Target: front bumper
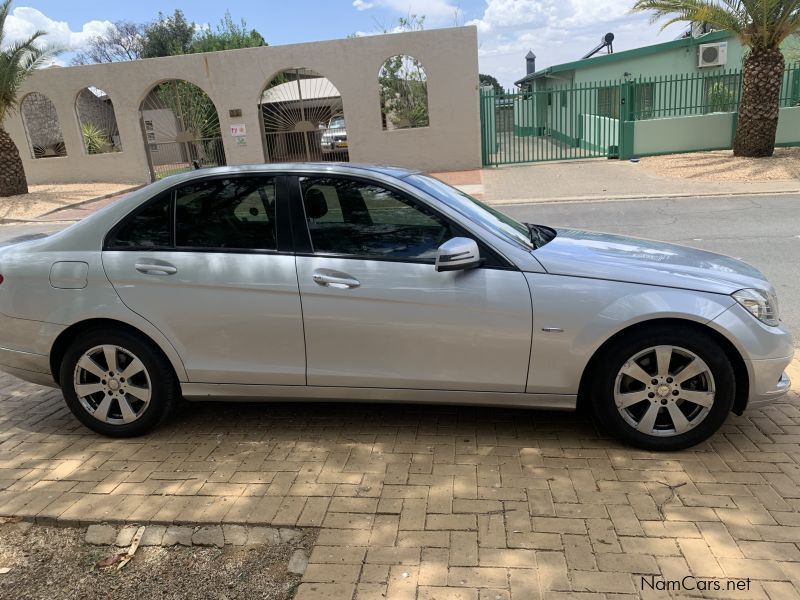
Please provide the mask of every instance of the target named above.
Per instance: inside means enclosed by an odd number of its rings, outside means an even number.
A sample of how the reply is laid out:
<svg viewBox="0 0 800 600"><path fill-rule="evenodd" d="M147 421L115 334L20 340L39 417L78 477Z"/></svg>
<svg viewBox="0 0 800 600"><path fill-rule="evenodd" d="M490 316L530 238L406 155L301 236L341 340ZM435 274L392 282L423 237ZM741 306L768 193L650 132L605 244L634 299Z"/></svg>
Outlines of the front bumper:
<svg viewBox="0 0 800 600"><path fill-rule="evenodd" d="M757 408L774 401L787 393L791 385L790 378L786 371L792 361L794 353L794 343L791 335L783 326L775 327L768 326L757 320L745 309L737 303L716 318L710 324L732 342L743 359L747 370L749 385L747 404L739 409Z"/></svg>
<svg viewBox="0 0 800 600"><path fill-rule="evenodd" d="M750 361L751 373L750 397L747 405L747 409L763 407L788 393L791 387L791 381L786 369L792 360L792 356L779 359Z"/></svg>

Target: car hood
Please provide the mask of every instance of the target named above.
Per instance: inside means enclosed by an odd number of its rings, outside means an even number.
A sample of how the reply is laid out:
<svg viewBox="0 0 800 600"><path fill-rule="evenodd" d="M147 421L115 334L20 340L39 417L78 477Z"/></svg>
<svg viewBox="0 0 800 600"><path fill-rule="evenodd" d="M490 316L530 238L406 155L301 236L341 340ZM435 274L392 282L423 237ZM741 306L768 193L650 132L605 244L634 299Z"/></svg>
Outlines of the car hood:
<svg viewBox="0 0 800 600"><path fill-rule="evenodd" d="M763 274L752 266L731 257L680 245L616 235L571 229L557 229L557 235L551 242L532 252L548 273L628 282L688 289L716 293L729 294L743 288L773 289Z"/></svg>

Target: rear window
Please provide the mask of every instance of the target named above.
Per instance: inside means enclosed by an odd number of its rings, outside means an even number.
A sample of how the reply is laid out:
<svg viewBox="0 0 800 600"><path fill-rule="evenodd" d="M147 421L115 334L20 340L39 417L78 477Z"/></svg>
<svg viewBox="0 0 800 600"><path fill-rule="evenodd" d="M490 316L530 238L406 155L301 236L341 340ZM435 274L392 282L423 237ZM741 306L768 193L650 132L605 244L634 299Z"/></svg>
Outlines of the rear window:
<svg viewBox="0 0 800 600"><path fill-rule="evenodd" d="M169 250L175 248L183 250L277 250L276 195L275 177L250 176L207 179L188 183L163 193L129 216L108 237L105 248L110 250L133 249Z"/></svg>
<svg viewBox="0 0 800 600"><path fill-rule="evenodd" d="M172 195L171 191L163 194L140 210L129 217L125 221L108 242L107 247L111 249L138 248L171 248L173 244L172 237L172 204L171 199Z"/></svg>

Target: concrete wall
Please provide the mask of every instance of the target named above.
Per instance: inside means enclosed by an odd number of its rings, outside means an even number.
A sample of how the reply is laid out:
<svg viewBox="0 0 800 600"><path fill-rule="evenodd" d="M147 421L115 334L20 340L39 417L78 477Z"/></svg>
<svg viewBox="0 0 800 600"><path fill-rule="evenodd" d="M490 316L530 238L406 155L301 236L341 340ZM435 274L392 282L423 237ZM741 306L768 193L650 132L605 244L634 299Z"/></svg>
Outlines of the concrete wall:
<svg viewBox="0 0 800 600"><path fill-rule="evenodd" d="M619 119L587 114L581 116L583 125L582 126L581 144L589 149L607 152L612 145L618 145L619 133Z"/></svg>
<svg viewBox="0 0 800 600"><path fill-rule="evenodd" d="M779 120L776 143L783 145L800 145L800 106L797 107L783 108L779 110Z"/></svg>
<svg viewBox="0 0 800 600"><path fill-rule="evenodd" d="M634 122L634 154L640 156L668 153L672 153L731 148L734 135L734 113L712 113L714 114L645 120ZM800 145L800 107L780 108L776 145Z"/></svg>
<svg viewBox="0 0 800 600"><path fill-rule="evenodd" d="M730 148L732 143L734 113L715 113L707 115L691 116L638 121L634 122L634 155L642 155L657 154L667 152L681 152Z"/></svg>
<svg viewBox="0 0 800 600"><path fill-rule="evenodd" d="M354 162L377 162L427 170L452 170L476 168L481 165L478 96L478 64L476 29L472 26L283 46L237 50L109 64L46 69L32 74L20 94L36 91L44 93L55 103L69 156L35 161L24 149L28 145L19 113L12 116L4 125L21 149L29 183L109 180L143 182L150 178L139 114L141 103L155 84L171 79L185 79L200 87L213 99L219 113L227 164L264 163L259 102L264 86L280 71L294 67L308 67L330 79L342 95L349 140L350 159ZM378 73L386 58L403 53L420 59L428 79L430 127L384 132L381 120ZM84 151L74 104L79 91L90 85L104 90L112 100L119 128L123 152L88 156ZM245 124L247 131L246 145L239 145L229 132L232 124ZM231 109L241 109L242 117L229 117Z"/></svg>

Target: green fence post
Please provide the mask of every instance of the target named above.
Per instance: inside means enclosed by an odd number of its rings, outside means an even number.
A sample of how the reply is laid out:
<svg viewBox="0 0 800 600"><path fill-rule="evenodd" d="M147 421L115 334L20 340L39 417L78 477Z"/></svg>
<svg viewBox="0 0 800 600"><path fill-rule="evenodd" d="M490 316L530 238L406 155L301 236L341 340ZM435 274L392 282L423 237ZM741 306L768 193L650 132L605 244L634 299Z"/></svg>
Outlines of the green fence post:
<svg viewBox="0 0 800 600"><path fill-rule="evenodd" d="M496 115L488 113L495 110L495 97L494 90L490 89L481 88L479 92L480 117L481 133L481 154L483 167L491 165L490 154L496 150L492 147L496 144L496 125L495 121Z"/></svg>
<svg viewBox="0 0 800 600"><path fill-rule="evenodd" d="M621 160L628 160L634 155L634 127L635 125L634 116L636 85L634 82L624 82L620 84L620 120L618 126L619 143L618 158Z"/></svg>

